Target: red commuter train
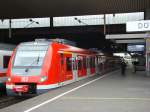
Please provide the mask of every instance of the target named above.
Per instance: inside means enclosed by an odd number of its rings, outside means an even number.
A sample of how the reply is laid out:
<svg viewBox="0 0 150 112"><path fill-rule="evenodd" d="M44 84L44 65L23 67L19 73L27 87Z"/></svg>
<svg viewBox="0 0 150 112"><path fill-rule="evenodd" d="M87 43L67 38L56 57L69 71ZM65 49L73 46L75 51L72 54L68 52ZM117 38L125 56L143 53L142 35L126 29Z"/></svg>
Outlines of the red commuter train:
<svg viewBox="0 0 150 112"><path fill-rule="evenodd" d="M22 44L18 45L13 54L10 60L7 73L8 81L6 82L6 86L7 94L10 95L14 95L35 94L40 94L46 92L51 89L54 88L58 87L77 81L87 77L92 76L99 72L98 68L99 60L96 52L88 50L82 49L69 45L70 42L63 39L55 39L53 40L37 40L37 41L21 43Z"/></svg>

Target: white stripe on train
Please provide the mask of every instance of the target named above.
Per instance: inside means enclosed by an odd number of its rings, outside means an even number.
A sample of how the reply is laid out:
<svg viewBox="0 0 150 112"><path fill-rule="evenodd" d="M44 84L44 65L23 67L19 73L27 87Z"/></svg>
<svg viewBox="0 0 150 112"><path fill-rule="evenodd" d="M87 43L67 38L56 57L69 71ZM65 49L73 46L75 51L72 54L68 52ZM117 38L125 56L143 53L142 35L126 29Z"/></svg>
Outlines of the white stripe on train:
<svg viewBox="0 0 150 112"><path fill-rule="evenodd" d="M37 89L51 89L62 86L72 83L76 81L78 81L86 78L90 76L84 76L86 77L77 78L79 79L75 80L72 80L66 81L59 83L55 84L43 85L37 85ZM13 89L14 84L8 85L7 83L6 88L7 89ZM94 74L92 75L91 76L96 75Z"/></svg>

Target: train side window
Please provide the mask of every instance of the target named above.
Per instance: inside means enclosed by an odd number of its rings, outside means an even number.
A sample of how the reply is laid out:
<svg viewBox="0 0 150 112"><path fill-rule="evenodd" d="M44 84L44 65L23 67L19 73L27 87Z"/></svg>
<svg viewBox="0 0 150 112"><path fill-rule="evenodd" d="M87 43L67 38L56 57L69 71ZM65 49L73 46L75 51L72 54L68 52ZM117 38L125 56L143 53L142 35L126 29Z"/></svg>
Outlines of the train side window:
<svg viewBox="0 0 150 112"><path fill-rule="evenodd" d="M10 56L4 56L3 59L3 66L4 68L8 68L9 60L10 60Z"/></svg>
<svg viewBox="0 0 150 112"><path fill-rule="evenodd" d="M90 68L94 67L93 66L93 60L91 56L89 62L90 60Z"/></svg>
<svg viewBox="0 0 150 112"><path fill-rule="evenodd" d="M83 61L83 68L86 69L86 58L84 56Z"/></svg>
<svg viewBox="0 0 150 112"><path fill-rule="evenodd" d="M97 66L98 64L98 56L96 56L96 60L95 58L96 61Z"/></svg>
<svg viewBox="0 0 150 112"><path fill-rule="evenodd" d="M65 64L64 63L64 56L61 52L60 56L61 58L61 65Z"/></svg>
<svg viewBox="0 0 150 112"><path fill-rule="evenodd" d="M94 68L95 66L95 57L90 57L90 68Z"/></svg>
<svg viewBox="0 0 150 112"><path fill-rule="evenodd" d="M92 62L93 66L92 66L94 69L95 65L95 57L91 58L94 60Z"/></svg>
<svg viewBox="0 0 150 112"><path fill-rule="evenodd" d="M78 60L78 70L81 70L82 68L82 61L80 60Z"/></svg>
<svg viewBox="0 0 150 112"><path fill-rule="evenodd" d="M67 71L71 71L72 69L72 63L71 58L67 57L66 60Z"/></svg>

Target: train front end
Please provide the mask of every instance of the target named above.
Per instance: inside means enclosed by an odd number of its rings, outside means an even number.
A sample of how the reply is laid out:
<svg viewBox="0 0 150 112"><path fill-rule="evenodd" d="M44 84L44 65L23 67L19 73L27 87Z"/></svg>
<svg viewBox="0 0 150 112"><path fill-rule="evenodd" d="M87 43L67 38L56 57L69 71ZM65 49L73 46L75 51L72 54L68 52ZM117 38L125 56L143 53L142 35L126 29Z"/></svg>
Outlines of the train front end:
<svg viewBox="0 0 150 112"><path fill-rule="evenodd" d="M38 90L38 86L46 84L48 79L48 70L49 66L48 62L50 62L50 58L46 58L46 56L48 53L49 43L45 43L39 42L41 43L35 42L26 42L28 43L23 43L18 46L14 52L14 54L13 54L9 64L7 73L8 81L6 82L6 86L7 94L10 95L20 95L35 94L39 94L43 92L39 91Z"/></svg>

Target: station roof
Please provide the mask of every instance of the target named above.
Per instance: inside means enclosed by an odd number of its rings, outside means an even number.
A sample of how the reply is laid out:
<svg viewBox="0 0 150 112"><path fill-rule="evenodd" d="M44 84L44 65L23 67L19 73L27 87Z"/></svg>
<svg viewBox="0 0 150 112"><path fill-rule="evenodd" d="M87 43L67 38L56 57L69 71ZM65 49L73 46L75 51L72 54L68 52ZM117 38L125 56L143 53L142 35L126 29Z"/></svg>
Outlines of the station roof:
<svg viewBox="0 0 150 112"><path fill-rule="evenodd" d="M150 0L5 0L0 2L0 17L1 19L12 18L20 18L39 17L47 17L66 16L86 15L101 14L107 13L107 14L111 13L115 13L134 12L145 11L145 10L150 8Z"/></svg>

